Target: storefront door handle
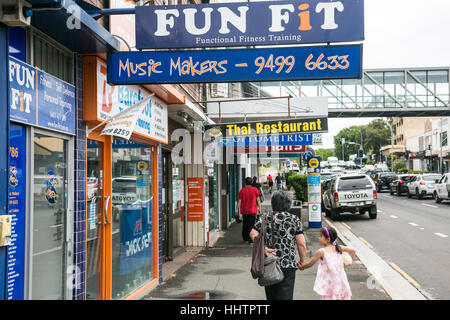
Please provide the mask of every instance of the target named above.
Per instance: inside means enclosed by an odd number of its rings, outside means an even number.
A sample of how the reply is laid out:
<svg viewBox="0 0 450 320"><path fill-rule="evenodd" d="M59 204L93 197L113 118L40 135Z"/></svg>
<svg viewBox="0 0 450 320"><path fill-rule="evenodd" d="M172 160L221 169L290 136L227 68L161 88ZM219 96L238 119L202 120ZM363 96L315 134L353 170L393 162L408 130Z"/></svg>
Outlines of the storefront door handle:
<svg viewBox="0 0 450 320"><path fill-rule="evenodd" d="M105 214L106 224L111 224L111 222L110 222L108 214L109 202L111 198L111 196L107 196L106 198L105 209Z"/></svg>

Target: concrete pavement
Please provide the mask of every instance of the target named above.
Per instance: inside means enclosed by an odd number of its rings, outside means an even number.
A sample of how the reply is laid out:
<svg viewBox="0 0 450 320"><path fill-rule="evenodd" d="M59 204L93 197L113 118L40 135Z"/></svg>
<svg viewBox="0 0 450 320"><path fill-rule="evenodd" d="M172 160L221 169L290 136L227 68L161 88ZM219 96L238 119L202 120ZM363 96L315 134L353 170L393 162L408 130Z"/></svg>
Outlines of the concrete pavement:
<svg viewBox="0 0 450 320"><path fill-rule="evenodd" d="M225 299L236 300L265 300L264 288L259 286L250 273L252 246L243 242L241 235L242 224L238 224L234 222L212 248L200 250L194 249L185 264L180 263L178 268L171 267L171 273L165 273L164 282L141 299L200 299L221 300ZM357 257L355 257L353 264L346 269L354 300L387 300L392 299L383 288L377 282ZM320 298L313 290L317 267L317 265L304 271L297 270L294 294L294 300L319 300ZM307 255L309 259L319 247L318 241L319 229L308 229L307 216L307 210L302 208L302 217L307 245ZM268 205L267 199L264 205Z"/></svg>

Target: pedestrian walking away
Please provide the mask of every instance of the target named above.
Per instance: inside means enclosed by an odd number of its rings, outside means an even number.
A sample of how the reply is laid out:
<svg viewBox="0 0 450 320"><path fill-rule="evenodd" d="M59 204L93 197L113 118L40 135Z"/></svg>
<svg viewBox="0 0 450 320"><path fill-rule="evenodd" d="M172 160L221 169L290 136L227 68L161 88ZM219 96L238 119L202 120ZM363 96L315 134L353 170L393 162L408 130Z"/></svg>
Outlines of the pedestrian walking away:
<svg viewBox="0 0 450 320"><path fill-rule="evenodd" d="M299 270L304 270L312 266L319 260L319 264L313 290L321 296L321 300L350 300L352 295L349 283L344 268L344 264L343 253L348 253L353 258L356 251L351 248L337 245L337 231L333 228L325 228L327 227L321 229L319 237L319 244L324 247L318 250L317 250L312 258L304 264L298 263Z"/></svg>
<svg viewBox="0 0 450 320"><path fill-rule="evenodd" d="M294 288L297 264L303 264L306 260L306 244L303 232L302 224L299 217L288 212L292 203L291 195L285 191L275 191L272 196L271 203L273 212L266 217L265 232L264 238L266 246L265 252L266 256L272 254L277 256L277 263L283 272L284 278L281 282L273 285L265 286L265 292L267 300L292 300ZM252 240L261 233L262 217L260 217L254 226L250 234ZM296 248L301 261L296 262ZM272 242L272 221L273 223L273 231L274 239Z"/></svg>
<svg viewBox="0 0 450 320"><path fill-rule="evenodd" d="M282 190L282 178L280 173L278 173L277 177L275 179L277 186L277 190L279 190L277 191Z"/></svg>
<svg viewBox="0 0 450 320"><path fill-rule="evenodd" d="M269 187L269 193L271 194L273 191L273 179L271 175L269 174L267 178L268 183Z"/></svg>
<svg viewBox="0 0 450 320"><path fill-rule="evenodd" d="M256 214L261 211L260 194L258 190L254 187L251 186L253 181L251 177L247 177L245 180L246 187L241 190L238 195L238 200L236 208L236 215L238 215L240 210L243 218L242 234L243 240L250 243L253 242L250 236L250 232L255 223L256 218Z"/></svg>
<svg viewBox="0 0 450 320"><path fill-rule="evenodd" d="M256 188L259 191L260 195L260 202L263 203L264 199L264 195L261 184L258 181L257 177L255 175L253 178L252 186Z"/></svg>

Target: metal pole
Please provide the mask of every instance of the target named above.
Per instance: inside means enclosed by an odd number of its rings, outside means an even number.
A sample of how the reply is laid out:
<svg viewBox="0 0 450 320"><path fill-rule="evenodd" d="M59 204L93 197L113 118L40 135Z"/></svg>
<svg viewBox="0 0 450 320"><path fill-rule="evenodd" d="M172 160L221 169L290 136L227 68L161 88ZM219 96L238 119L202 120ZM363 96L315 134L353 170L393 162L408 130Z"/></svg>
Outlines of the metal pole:
<svg viewBox="0 0 450 320"><path fill-rule="evenodd" d="M442 147L442 139L443 135L442 126L442 116L440 119L440 134L439 138L440 142L440 170L441 174L444 174L443 168L443 164Z"/></svg>

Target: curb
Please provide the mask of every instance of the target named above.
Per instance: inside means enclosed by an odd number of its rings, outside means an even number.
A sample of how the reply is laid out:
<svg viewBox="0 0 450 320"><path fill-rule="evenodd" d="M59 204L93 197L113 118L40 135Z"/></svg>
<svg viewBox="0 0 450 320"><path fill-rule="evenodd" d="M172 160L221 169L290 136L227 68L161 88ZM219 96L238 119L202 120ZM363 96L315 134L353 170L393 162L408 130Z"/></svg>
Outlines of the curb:
<svg viewBox="0 0 450 320"><path fill-rule="evenodd" d="M324 222L336 229L339 238L345 245L356 249L356 254L367 270L381 286L390 297L394 300L428 300L432 298L421 290L415 287L407 280L395 270L357 237L351 231L337 223L335 224L325 217L322 217Z"/></svg>

